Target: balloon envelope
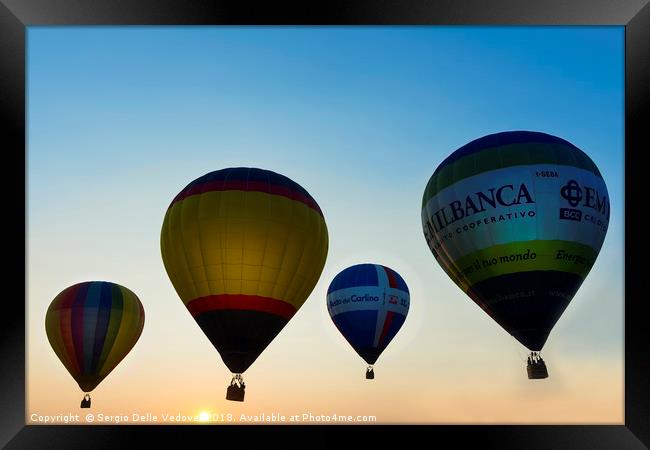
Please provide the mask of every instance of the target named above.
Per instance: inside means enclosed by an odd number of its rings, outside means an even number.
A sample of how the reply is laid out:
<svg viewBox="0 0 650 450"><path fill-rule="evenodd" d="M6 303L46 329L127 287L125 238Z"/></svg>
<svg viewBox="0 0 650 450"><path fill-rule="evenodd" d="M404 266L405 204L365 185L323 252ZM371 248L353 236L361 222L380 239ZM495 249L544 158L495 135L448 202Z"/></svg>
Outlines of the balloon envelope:
<svg viewBox="0 0 650 450"><path fill-rule="evenodd" d="M229 168L208 173L188 184L173 200L166 213L161 234L161 253L166 270L177 293L203 331L220 354L224 362L233 373L243 373L255 360L294 315L311 293L323 269L328 250L328 236L326 224L319 206L306 190L285 176L266 170L254 168Z"/></svg>
<svg viewBox="0 0 650 450"><path fill-rule="evenodd" d="M540 351L552 328L570 302L594 263L603 242L609 222L610 208L606 185L597 167L585 153L564 139L539 132L514 131L489 135L473 141L456 151L443 161L429 180L424 193L422 207L422 225L428 245L438 262L457 285L506 330L530 350Z"/></svg>
<svg viewBox="0 0 650 450"><path fill-rule="evenodd" d="M409 310L410 300L408 287L400 275L390 268L376 264L359 264L345 269L335 277L328 288L327 297L327 305L329 314L337 328L358 354L369 364L374 364L402 326Z"/></svg>
<svg viewBox="0 0 650 450"><path fill-rule="evenodd" d="M144 324L144 312L142 304L133 292L121 285L104 281L90 281L76 284L65 289L51 302L46 314L46 333L53 350L84 392L90 392L108 375L129 352L140 337Z"/></svg>

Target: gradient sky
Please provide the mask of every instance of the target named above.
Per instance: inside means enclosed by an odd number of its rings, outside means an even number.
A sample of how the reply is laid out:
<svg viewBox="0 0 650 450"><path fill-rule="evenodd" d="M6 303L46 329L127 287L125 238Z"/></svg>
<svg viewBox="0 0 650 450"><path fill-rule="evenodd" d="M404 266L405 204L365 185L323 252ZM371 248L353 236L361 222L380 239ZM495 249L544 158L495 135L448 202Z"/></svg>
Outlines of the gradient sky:
<svg viewBox="0 0 650 450"><path fill-rule="evenodd" d="M80 390L53 352L45 335L44 320L48 304L63 288L81 281L100 279L119 283L136 292L145 307L146 321L142 336L129 355L93 392L93 413L150 414L244 413L376 415L378 423L623 423L624 27L399 27L28 27L28 82L27 215L28 230L27 331L27 416L79 413ZM545 381L528 381L525 371L526 349L499 327L447 277L428 249L421 229L420 210L424 186L439 163L457 148L485 134L518 129L541 131L562 137L587 152L601 170L611 196L611 223L601 252L589 276L551 333L543 352L551 376ZM244 375L247 386L245 403L228 402L223 398L231 374L178 298L163 268L158 241L166 206L187 183L208 172L231 166L262 167L288 176L310 192L324 212L330 236L329 254L321 277L308 301ZM380 263L399 271L411 289L411 309L402 329L375 365L376 380L364 380L365 363L338 333L327 313L325 297L330 280L345 267L362 262Z"/></svg>

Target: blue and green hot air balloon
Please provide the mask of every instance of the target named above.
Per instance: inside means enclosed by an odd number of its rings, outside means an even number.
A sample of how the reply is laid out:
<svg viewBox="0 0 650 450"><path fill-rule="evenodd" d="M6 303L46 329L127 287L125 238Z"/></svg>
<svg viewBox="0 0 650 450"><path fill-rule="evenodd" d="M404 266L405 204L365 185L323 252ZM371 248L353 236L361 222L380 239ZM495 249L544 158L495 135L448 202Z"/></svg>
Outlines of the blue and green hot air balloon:
<svg viewBox="0 0 650 450"><path fill-rule="evenodd" d="M473 141L455 151L441 163L430 178L423 195L421 218L427 244L438 262L455 283L477 304L508 332L532 352L528 359L528 378L546 378L549 374L539 354L554 326L593 266L604 240L609 223L610 207L607 189L601 173L588 155L566 140L542 132L512 131L488 135Z"/></svg>

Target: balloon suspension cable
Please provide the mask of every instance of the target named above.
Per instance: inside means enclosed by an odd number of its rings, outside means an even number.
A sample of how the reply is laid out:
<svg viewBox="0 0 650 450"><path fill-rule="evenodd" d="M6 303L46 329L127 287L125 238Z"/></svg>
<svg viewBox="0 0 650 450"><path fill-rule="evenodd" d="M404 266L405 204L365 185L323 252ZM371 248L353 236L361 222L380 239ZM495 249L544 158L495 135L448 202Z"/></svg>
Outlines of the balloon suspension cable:
<svg viewBox="0 0 650 450"><path fill-rule="evenodd" d="M539 352L532 351L527 359L527 371L529 379L541 379L548 378L548 373L546 365Z"/></svg>
<svg viewBox="0 0 650 450"><path fill-rule="evenodd" d="M366 372L366 379L374 379L374 370L372 365L369 365Z"/></svg>
<svg viewBox="0 0 650 450"><path fill-rule="evenodd" d="M243 401L245 394L245 384L243 378L241 374L237 373L238 374L234 374L230 384L227 389L226 399L233 401Z"/></svg>

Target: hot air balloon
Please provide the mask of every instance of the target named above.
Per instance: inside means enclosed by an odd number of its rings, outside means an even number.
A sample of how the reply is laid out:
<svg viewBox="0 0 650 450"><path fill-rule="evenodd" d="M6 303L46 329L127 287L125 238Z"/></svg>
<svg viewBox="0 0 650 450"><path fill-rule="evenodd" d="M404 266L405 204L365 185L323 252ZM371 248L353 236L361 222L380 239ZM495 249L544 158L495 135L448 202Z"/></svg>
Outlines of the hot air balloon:
<svg viewBox="0 0 650 450"><path fill-rule="evenodd" d="M403 325L409 309L410 299L408 287L400 275L390 268L376 264L358 264L345 269L334 278L327 291L327 306L329 314L337 328L354 349L367 362L366 379L374 379L373 365Z"/></svg>
<svg viewBox="0 0 650 450"><path fill-rule="evenodd" d="M290 320L310 295L322 272L328 251L328 233L323 214L317 203L305 189L285 176L259 168L229 168L211 172L191 182L172 201L165 215L161 233L161 252L165 268L176 291L187 308L233 375L226 398L230 400L243 401L245 388L242 375Z"/></svg>
<svg viewBox="0 0 650 450"><path fill-rule="evenodd" d="M607 189L603 177L594 163L584 152L565 140L545 133L526 131L512 131L488 135L473 141L455 151L440 164L431 177L424 192L422 206L422 225L427 243L437 261L456 284L504 329L532 352L528 359L528 376L532 379L548 377L546 365L539 354L554 326L593 266L602 245L609 223L610 207Z"/></svg>
<svg viewBox="0 0 650 450"><path fill-rule="evenodd" d="M138 340L143 329L145 316L142 304L134 293L125 287L115 283L104 281L87 281L70 286L56 296L47 309L45 324L48 339L54 351L85 394L81 407L90 407L90 393L126 356Z"/></svg>

